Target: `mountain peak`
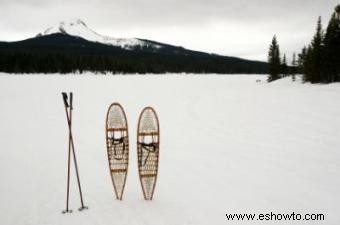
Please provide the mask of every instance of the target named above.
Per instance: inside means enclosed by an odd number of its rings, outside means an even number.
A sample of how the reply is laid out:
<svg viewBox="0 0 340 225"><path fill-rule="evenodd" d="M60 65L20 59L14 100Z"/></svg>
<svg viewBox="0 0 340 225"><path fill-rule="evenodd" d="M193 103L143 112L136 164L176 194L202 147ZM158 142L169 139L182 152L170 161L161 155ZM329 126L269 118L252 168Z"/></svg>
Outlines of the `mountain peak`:
<svg viewBox="0 0 340 225"><path fill-rule="evenodd" d="M62 21L59 23L45 30L41 35L47 35L55 33L64 33L77 36L77 34L93 32L87 26L81 19L71 19L73 20L66 21Z"/></svg>
<svg viewBox="0 0 340 225"><path fill-rule="evenodd" d="M52 34L59 33L67 34L73 36L80 37L89 41L102 43L103 44L111 45L119 47L130 50L139 47L151 47L157 49L162 47L162 46L148 42L135 38L114 38L107 36L102 35L97 33L89 28L83 20L79 19L73 19L68 21L63 21L54 26L50 27L43 32L37 35L40 36L48 35Z"/></svg>
<svg viewBox="0 0 340 225"><path fill-rule="evenodd" d="M82 26L87 27L87 25L80 19L74 19L67 21L63 21L59 23L59 27L68 26Z"/></svg>

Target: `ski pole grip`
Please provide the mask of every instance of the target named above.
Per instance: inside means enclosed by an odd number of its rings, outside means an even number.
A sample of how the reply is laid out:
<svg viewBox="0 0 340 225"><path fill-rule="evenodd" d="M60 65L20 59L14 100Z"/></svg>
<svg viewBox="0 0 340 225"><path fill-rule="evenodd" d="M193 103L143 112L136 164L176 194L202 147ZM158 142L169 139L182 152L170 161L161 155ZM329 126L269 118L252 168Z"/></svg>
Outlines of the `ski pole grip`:
<svg viewBox="0 0 340 225"><path fill-rule="evenodd" d="M68 97L66 93L64 92L62 92L62 94L65 106L68 108L69 106L68 101Z"/></svg>
<svg viewBox="0 0 340 225"><path fill-rule="evenodd" d="M74 93L70 92L70 105L71 111L73 108L73 94Z"/></svg>

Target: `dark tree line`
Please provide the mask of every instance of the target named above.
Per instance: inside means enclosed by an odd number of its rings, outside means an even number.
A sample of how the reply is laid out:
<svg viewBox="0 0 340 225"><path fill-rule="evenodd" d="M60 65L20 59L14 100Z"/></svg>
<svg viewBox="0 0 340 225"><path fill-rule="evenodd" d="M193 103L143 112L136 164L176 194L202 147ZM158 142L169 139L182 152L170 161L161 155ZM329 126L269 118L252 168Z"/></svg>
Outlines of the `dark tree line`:
<svg viewBox="0 0 340 225"><path fill-rule="evenodd" d="M121 48L87 41L87 40L63 34L53 34L51 35L38 37L18 42L0 43L0 71L11 73L69 73L89 71L96 73L138 73L142 74L149 73L154 73L158 74L167 72L178 73L184 72L191 73L216 73L220 74L247 73L268 73L267 63L240 59L232 57L222 56L192 51L179 47L164 45L164 47L158 50L145 48L138 48L131 50L126 50Z"/></svg>
<svg viewBox="0 0 340 225"><path fill-rule="evenodd" d="M300 64L299 68L303 75L303 79L305 82L318 83L323 83L340 82L340 16L340 5L336 7L337 12L333 13L325 32L322 28L321 17L318 19L316 32L312 40L312 41L308 47L304 47L302 51L299 55Z"/></svg>
<svg viewBox="0 0 340 225"><path fill-rule="evenodd" d="M132 55L125 56L95 55L72 54L64 53L43 53L21 52L17 52L12 54L0 54L0 71L10 73L63 73L82 73L88 71L96 73L140 73L138 74L153 73L158 74L167 72L178 73L186 72L189 73L215 73L222 74L247 73L251 74L260 73L267 73L267 65L264 63L253 63L234 61L229 61L222 58L217 58L192 57L164 55L142 54L134 56Z"/></svg>
<svg viewBox="0 0 340 225"><path fill-rule="evenodd" d="M340 4L335 9L335 11L332 15L327 27L325 31L322 27L321 17L318 19L316 31L311 42L308 46L303 48L297 59L296 58L295 53L293 57L292 66L288 68L285 64L286 60L279 64L280 60L279 48L275 35L269 50L268 59L270 69L268 81L272 81L280 78L289 72L292 76L292 79L295 80L295 73L299 73L303 74L303 82L320 83L325 83L340 82Z"/></svg>

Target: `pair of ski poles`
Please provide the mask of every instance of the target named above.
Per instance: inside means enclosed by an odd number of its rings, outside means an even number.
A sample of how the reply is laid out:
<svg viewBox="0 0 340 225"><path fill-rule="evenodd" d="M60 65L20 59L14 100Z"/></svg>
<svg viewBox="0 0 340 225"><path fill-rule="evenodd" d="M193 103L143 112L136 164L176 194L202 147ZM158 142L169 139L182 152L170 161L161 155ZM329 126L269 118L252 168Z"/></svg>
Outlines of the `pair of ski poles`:
<svg viewBox="0 0 340 225"><path fill-rule="evenodd" d="M64 213L70 213L73 211L69 209L69 197L70 179L70 175L71 151L72 151L76 174L79 192L80 196L81 206L78 211L81 211L89 208L86 206L84 206L82 192L80 182L79 174L76 156L75 152L73 139L72 132L72 120L73 100L73 94L71 91L69 94L69 98L67 94L68 93L62 92L62 95L64 103L67 120L69 133L68 157L67 181L67 185L66 204L66 209L61 212Z"/></svg>

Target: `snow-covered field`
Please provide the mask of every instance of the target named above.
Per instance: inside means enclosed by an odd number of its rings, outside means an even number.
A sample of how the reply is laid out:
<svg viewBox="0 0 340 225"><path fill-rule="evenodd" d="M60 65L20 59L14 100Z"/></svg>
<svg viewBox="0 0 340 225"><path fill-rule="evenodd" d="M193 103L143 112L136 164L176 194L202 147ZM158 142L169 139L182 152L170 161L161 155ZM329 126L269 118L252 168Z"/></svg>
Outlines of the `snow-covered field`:
<svg viewBox="0 0 340 225"><path fill-rule="evenodd" d="M265 82L255 83L257 79L265 80L266 76L220 76L216 75L206 76L179 75L168 76L11 76L0 73L0 225L61 225L65 224L100 225L166 225L287 224L315 224L340 225L340 84L316 85L293 83L289 78L269 84ZM144 106L153 106L159 114L161 130L160 164L159 177L153 202L144 202L137 172L136 151L136 127L139 114ZM130 135L130 161L129 172L123 202L115 199L108 169L104 132L106 111L111 102L120 102L127 113ZM74 137L85 201L90 209L82 212L76 210L80 204L75 182L72 183L71 202L72 214L60 214L65 207L67 151L68 141L66 120L61 91L74 91ZM325 215L325 221L227 221L226 213L271 213L321 213ZM71 180L76 181L73 172Z"/></svg>

